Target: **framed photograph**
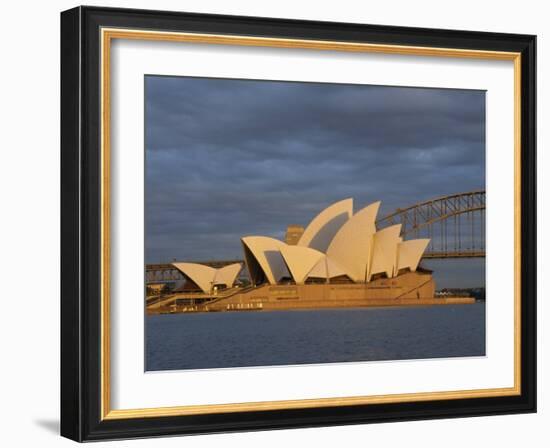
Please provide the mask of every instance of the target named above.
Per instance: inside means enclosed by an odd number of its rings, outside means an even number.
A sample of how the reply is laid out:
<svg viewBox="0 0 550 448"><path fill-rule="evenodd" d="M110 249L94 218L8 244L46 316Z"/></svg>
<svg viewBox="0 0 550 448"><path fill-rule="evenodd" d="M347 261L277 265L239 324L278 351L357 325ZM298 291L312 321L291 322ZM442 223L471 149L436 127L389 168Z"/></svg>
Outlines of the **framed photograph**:
<svg viewBox="0 0 550 448"><path fill-rule="evenodd" d="M61 434L76 441L536 412L536 327L535 36L88 7L79 7L61 13L62 326L61 331Z"/></svg>

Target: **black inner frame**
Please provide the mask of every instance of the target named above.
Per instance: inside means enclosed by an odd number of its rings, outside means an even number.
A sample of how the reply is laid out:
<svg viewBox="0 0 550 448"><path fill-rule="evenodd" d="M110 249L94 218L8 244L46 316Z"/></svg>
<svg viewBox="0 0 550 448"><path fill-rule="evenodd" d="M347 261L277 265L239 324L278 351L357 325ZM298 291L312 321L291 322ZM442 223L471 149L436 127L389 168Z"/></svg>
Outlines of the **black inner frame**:
<svg viewBox="0 0 550 448"><path fill-rule="evenodd" d="M536 36L524 35L290 20L92 7L78 7L61 13L61 322L61 435L79 441L146 437L169 435L324 426L347 424L536 412L536 167L535 152L536 130ZM100 27L105 27L285 38L340 41L517 52L521 54L521 395L511 396L314 408L112 420L101 420L101 356L100 333L101 329L100 164L100 115L101 87Z"/></svg>

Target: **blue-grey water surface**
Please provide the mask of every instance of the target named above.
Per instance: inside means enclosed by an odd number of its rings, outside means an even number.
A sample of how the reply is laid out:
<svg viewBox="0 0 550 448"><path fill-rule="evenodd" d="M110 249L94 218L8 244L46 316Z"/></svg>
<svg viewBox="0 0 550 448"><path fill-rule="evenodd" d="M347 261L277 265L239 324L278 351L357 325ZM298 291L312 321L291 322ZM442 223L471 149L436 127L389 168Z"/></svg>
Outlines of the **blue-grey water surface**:
<svg viewBox="0 0 550 448"><path fill-rule="evenodd" d="M400 307L278 311L201 313L191 314L155 315L146 317L146 371L190 369L323 363L475 356L485 356L485 303L419 307Z"/></svg>

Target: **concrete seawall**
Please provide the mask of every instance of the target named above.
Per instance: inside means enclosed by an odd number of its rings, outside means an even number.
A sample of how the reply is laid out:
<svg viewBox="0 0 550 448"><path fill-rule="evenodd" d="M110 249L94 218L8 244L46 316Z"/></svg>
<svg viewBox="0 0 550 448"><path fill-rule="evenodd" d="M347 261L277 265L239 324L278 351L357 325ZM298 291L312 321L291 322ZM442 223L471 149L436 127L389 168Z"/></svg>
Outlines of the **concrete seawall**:
<svg viewBox="0 0 550 448"><path fill-rule="evenodd" d="M148 309L146 314L198 313L196 312L225 312L268 311L296 310L319 309L350 308L379 307L418 306L438 306L464 304L471 304L475 303L475 299L471 297L455 297L449 298L381 300L364 300L320 301L312 300L289 303L273 303L264 305L263 303L248 303L226 304L225 308L218 304L190 305L174 305Z"/></svg>
<svg viewBox="0 0 550 448"><path fill-rule="evenodd" d="M368 283L356 284L310 284L264 285L236 290L217 296L178 295L147 307L148 314L169 313L204 312L265 311L301 309L349 308L393 306L419 306L475 303L475 299L467 297L435 298L435 286L431 273L411 272L392 279L380 278Z"/></svg>

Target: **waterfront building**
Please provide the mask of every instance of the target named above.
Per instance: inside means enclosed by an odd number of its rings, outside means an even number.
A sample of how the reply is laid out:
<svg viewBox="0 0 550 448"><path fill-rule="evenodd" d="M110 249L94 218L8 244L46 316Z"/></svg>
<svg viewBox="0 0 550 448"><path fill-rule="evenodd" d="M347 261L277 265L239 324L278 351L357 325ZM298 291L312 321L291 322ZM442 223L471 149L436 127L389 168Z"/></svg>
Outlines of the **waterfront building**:
<svg viewBox="0 0 550 448"><path fill-rule="evenodd" d="M287 230L285 236L285 243L291 245L296 245L300 239L304 231L304 226L292 224L287 226Z"/></svg>
<svg viewBox="0 0 550 448"><path fill-rule="evenodd" d="M250 279L250 285L243 286L236 280L243 267L242 263L233 263L217 268L205 264L176 262L171 264L184 276L186 282L156 306L148 307L149 312L178 312L268 310L377 306L444 304L462 300L435 297L435 284L431 271L418 266L430 239L402 240L400 223L381 229L376 229L376 218L381 202L374 202L354 213L352 198L334 203L320 212L305 228L293 224L284 241L266 236L250 235L241 238L245 263Z"/></svg>

